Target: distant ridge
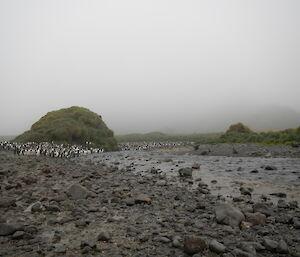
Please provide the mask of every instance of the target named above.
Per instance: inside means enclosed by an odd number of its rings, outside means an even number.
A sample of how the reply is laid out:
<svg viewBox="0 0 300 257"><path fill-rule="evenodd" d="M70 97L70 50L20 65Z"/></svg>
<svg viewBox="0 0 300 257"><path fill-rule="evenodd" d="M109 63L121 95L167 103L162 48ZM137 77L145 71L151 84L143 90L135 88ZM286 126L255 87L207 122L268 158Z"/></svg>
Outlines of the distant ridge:
<svg viewBox="0 0 300 257"><path fill-rule="evenodd" d="M282 130L285 129L298 127L300 124L300 112L288 107L284 106L268 106L263 108L262 108L254 114L249 117L247 122L245 121L250 127L256 131Z"/></svg>

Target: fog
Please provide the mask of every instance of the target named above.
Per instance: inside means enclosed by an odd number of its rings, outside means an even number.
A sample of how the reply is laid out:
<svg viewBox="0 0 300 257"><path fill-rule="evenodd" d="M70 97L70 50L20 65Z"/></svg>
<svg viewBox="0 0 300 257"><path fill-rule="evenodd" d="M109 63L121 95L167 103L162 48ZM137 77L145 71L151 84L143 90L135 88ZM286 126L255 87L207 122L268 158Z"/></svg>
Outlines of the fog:
<svg viewBox="0 0 300 257"><path fill-rule="evenodd" d="M138 0L103 0L99 1L59 0L44 1L40 0L0 0L0 135L15 135L29 129L31 124L50 111L72 106L82 106L100 114L108 126L118 134L157 131L173 133L209 132L222 131L232 122L243 121L255 126L258 115L261 123L256 129L278 128L285 125L272 124L272 119L283 122L288 126L296 125L300 109L300 0L254 0L250 1L232 0L223 1L211 0L203 1L197 0L173 1L159 0L146 1ZM268 118L268 127L264 122L263 112Z"/></svg>

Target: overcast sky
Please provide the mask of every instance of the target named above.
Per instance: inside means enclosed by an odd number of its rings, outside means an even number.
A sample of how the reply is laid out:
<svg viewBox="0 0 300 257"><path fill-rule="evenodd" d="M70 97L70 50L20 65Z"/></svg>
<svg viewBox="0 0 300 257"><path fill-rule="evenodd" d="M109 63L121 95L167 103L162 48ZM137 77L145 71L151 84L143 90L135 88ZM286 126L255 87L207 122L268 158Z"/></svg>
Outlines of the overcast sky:
<svg viewBox="0 0 300 257"><path fill-rule="evenodd" d="M170 129L182 120L200 120L208 123L216 119L232 118L231 110L253 108L260 106L275 105L288 106L300 111L300 0L219 0L168 0L116 0L46 0L0 0L0 135L14 135L29 129L31 124L49 111L76 105L86 107L102 115L104 122L118 134ZM186 130L203 132L210 128L198 126Z"/></svg>

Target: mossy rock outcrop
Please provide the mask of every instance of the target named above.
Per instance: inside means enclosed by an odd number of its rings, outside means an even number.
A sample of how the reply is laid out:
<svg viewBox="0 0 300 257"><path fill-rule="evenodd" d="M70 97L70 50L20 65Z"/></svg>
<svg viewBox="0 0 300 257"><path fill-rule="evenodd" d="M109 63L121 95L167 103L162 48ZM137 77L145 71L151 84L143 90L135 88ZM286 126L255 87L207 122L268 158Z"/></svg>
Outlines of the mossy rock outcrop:
<svg viewBox="0 0 300 257"><path fill-rule="evenodd" d="M246 126L242 123L238 123L230 125L229 129L225 132L228 133L253 133L253 132L250 128Z"/></svg>
<svg viewBox="0 0 300 257"><path fill-rule="evenodd" d="M50 112L45 115L38 121L31 126L31 129L16 137L14 141L19 142L47 142L64 143L85 145L86 142L91 142L91 146L104 148L106 150L117 150L117 143L114 137L113 131L109 129L103 121L101 116L85 108L73 106L73 107Z"/></svg>

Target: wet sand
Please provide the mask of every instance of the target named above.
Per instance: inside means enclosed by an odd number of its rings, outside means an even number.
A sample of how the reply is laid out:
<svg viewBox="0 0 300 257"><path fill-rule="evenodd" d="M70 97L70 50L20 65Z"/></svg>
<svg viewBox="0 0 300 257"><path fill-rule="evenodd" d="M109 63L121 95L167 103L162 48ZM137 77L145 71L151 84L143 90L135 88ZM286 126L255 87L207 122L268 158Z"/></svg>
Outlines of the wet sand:
<svg viewBox="0 0 300 257"><path fill-rule="evenodd" d="M156 173L166 177L174 183L191 188L197 188L200 180L209 185L212 194L225 196L229 198L235 197L240 195L239 189L241 186L253 188L252 198L256 199L264 195L275 201L279 198L270 194L275 193L286 193L286 200L296 200L300 202L300 158L279 158L253 157L201 156L189 151L184 152L180 149L174 151L166 150L155 151L129 151L105 153L101 155L95 155L79 158L78 162L90 161L96 164L104 164L122 170L132 171L136 174L140 174L144 176L150 176ZM193 170L192 184L179 178L178 174L178 170L182 168L192 167L193 163L200 163L200 170ZM265 166L274 167L274 170L266 170Z"/></svg>

